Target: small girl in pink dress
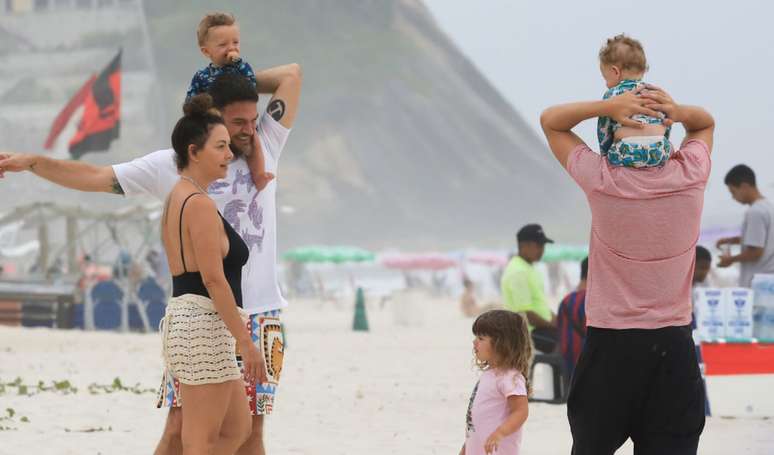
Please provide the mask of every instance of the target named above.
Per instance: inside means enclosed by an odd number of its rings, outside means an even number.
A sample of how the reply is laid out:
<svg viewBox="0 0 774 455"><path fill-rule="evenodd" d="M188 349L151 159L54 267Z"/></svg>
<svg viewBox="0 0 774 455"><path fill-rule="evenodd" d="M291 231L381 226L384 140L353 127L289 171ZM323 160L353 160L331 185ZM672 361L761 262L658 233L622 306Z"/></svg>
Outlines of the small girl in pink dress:
<svg viewBox="0 0 774 455"><path fill-rule="evenodd" d="M522 314L504 310L493 310L480 315L473 324L472 331L475 336L473 343L476 364L483 372L471 395L466 420L466 441L459 455L482 455L486 454L519 455L522 437L522 428L528 416L528 398L531 388L524 374L529 372L533 354L532 344L526 319Z"/></svg>

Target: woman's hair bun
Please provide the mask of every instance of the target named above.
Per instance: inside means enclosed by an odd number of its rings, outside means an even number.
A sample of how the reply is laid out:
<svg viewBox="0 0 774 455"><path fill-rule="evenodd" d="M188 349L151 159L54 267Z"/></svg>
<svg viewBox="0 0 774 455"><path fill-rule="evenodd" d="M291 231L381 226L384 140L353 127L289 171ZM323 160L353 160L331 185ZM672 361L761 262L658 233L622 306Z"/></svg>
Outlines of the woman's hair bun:
<svg viewBox="0 0 774 455"><path fill-rule="evenodd" d="M211 115L220 116L219 111L213 107L213 99L208 93L201 93L190 98L183 106L183 112L185 116L199 116L207 114Z"/></svg>

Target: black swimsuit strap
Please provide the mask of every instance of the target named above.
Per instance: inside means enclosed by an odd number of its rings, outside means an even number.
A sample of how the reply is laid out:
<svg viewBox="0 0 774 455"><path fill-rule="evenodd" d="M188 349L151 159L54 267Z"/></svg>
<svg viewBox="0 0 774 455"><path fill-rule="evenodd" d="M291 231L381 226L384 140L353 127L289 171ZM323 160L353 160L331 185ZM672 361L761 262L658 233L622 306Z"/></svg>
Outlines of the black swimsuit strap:
<svg viewBox="0 0 774 455"><path fill-rule="evenodd" d="M184 273L187 273L183 251L182 223L183 213L184 208L189 199L194 196L203 193L197 192L198 193L193 193L187 196L183 203L182 203L180 211L179 224L180 249L181 258L184 270Z"/></svg>

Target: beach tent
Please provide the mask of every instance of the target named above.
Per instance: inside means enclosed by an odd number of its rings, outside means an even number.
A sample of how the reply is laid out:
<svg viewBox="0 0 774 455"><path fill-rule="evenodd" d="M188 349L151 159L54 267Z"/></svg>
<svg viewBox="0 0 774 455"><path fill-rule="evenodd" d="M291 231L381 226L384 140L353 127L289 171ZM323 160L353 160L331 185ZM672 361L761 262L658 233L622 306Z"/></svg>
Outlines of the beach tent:
<svg viewBox="0 0 774 455"><path fill-rule="evenodd" d="M12 227L18 231L19 238L24 230L37 230L36 248L29 253L36 253L35 271L27 274L27 281L44 283L53 280L77 280L87 270L80 270L79 250L91 256L91 261L98 265L100 256L112 256L117 249L122 257L127 255L140 259L159 239L158 229L161 204L157 202L127 206L103 213L80 205L67 205L48 202L38 202L16 207L0 215L0 229ZM130 306L134 305L145 331L152 329L145 312L145 307L136 303L134 286L129 278L129 271L118 267L119 273L113 276L113 286L121 291L121 297L111 288L98 288L96 294L85 288L85 308L79 308L83 315L83 323L86 329L102 328L107 329L117 328L128 332ZM64 225L64 246L54 247L54 241L60 224Z"/></svg>

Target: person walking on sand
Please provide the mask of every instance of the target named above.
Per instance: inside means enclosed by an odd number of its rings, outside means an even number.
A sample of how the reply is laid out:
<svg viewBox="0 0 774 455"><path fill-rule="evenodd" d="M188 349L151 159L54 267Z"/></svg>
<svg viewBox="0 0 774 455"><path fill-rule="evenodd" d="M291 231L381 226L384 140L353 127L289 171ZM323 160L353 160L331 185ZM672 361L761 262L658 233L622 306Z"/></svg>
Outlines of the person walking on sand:
<svg viewBox="0 0 774 455"><path fill-rule="evenodd" d="M700 436L704 427L704 391L691 335L691 285L705 189L710 171L714 123L712 116L701 108L678 104L664 91L651 85L601 101L580 102L549 107L541 114L541 125L551 150L558 161L585 193L592 213L588 281L586 295L587 338L572 379L567 412L573 440L572 455L612 455L629 438L633 439L636 454L696 454ZM572 130L586 119L608 117L622 125L638 128L641 124L630 118L634 113L656 117L665 114L666 127L680 122L687 132L683 143L662 166L642 169L613 166L587 146Z"/></svg>
<svg viewBox="0 0 774 455"><path fill-rule="evenodd" d="M523 426L528 416L528 397L531 391L531 386L527 379L532 362L533 348L526 318L523 314L502 310L491 310L480 315L475 321L472 327L475 362L482 373L471 394L466 419L466 439L459 455L480 455L496 453L514 455L519 455L522 440Z"/></svg>
<svg viewBox="0 0 774 455"><path fill-rule="evenodd" d="M230 139L220 114L213 108L210 95L196 95L185 104L184 115L177 123L171 136L180 177L167 198L161 222L162 239L172 276L172 292L162 324L163 353L167 370L173 373L179 382L181 396L185 396L186 405L183 409L182 446L185 454L234 453L250 435L250 414L243 387L245 380L250 384L266 382L264 360L240 317L239 309L242 305L241 274L249 255L248 247L229 223L225 221L203 189L216 180L224 177L233 155L229 147ZM240 372L235 356L235 346L241 354L244 373Z"/></svg>

